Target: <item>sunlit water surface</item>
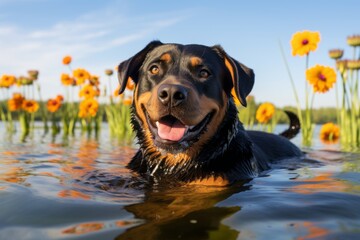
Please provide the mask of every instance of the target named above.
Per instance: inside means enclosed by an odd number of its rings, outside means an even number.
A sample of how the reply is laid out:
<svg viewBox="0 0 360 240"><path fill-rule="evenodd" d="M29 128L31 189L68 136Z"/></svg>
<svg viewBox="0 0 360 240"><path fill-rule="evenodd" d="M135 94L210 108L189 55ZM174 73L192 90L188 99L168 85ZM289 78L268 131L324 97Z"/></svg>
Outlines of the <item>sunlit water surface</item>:
<svg viewBox="0 0 360 240"><path fill-rule="evenodd" d="M130 144L111 138L105 126L98 137L82 135L79 131L75 137L63 138L61 134L55 137L48 135L44 136L41 129L37 130L22 143L19 134L8 136L0 122L0 133L2 137L0 144L0 239L248 239L360 239L360 154L337 152L338 146L325 146L315 139L313 148L308 158L285 161L275 165L273 169L250 181L225 188L206 187L150 186L143 180L130 173L125 166L136 150L136 145ZM300 137L293 140L300 147Z"/></svg>

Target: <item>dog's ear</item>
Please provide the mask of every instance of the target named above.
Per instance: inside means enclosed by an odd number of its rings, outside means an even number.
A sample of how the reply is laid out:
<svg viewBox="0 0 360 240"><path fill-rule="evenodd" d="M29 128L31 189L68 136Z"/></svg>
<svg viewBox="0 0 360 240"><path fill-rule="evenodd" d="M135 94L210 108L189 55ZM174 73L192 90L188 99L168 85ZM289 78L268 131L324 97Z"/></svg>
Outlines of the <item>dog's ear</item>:
<svg viewBox="0 0 360 240"><path fill-rule="evenodd" d="M118 67L118 79L120 86L119 90L119 94L123 93L128 82L130 77L137 85L138 79L138 72L145 59L148 52L152 50L158 46L163 45L160 41L152 41L143 49L132 57L120 63Z"/></svg>
<svg viewBox="0 0 360 240"><path fill-rule="evenodd" d="M255 77L253 70L247 67L241 63L231 57L225 52L221 46L217 45L212 48L223 58L226 67L228 70L232 79L232 86L235 90L236 96L240 101L241 104L246 107L247 103L246 98L253 88Z"/></svg>

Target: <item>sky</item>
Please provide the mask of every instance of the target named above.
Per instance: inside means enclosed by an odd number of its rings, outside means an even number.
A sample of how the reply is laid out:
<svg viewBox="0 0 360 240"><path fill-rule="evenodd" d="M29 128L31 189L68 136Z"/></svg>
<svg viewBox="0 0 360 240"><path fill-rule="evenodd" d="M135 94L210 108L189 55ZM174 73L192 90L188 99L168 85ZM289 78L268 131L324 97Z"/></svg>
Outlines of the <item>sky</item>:
<svg viewBox="0 0 360 240"><path fill-rule="evenodd" d="M64 94L65 90L60 81L60 73L69 73L69 69L61 63L65 54L73 57L72 68L85 68L93 74L99 76L103 85L108 85L108 79L104 73L104 69L114 69L118 64L134 55L152 40L159 40L165 43L201 44L210 46L220 44L229 55L255 71L255 84L251 93L257 102L270 102L280 107L297 105L281 53L279 42L283 47L302 106L305 102L305 58L291 55L290 39L295 32L304 30L319 31L322 36L318 49L310 54L309 67L319 64L334 67L334 61L328 57L328 50L336 48L344 49L345 58L352 58L352 50L346 43L346 37L360 33L360 19L359 15L360 1L354 0L331 1L327 0L305 0L299 1L277 0L255 0L251 1L237 0L208 1L203 0L181 1L159 0L148 1L141 0L0 0L0 74L26 75L27 71L31 69L40 70L39 82L43 99L53 98L58 94ZM335 88L328 93L315 95L314 107L336 106ZM114 88L117 84L116 76L112 76L111 83Z"/></svg>

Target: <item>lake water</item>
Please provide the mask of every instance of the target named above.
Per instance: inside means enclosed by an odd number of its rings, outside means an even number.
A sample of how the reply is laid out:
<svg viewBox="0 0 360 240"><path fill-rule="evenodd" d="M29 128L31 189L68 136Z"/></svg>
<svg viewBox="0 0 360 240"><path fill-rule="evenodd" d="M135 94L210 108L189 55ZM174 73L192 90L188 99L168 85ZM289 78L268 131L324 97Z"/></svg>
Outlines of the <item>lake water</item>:
<svg viewBox="0 0 360 240"><path fill-rule="evenodd" d="M325 146L315 139L313 149L306 149L311 152L306 159L289 160L276 165L273 170L266 172L261 177L226 188L204 187L148 186L146 182L134 176L124 167L136 150L136 146L111 138L105 125L98 138L83 136L78 131L75 137L63 138L61 134L53 138L49 135L42 137L42 129L37 129L25 142L21 142L19 133L9 136L0 121L0 134L2 138L0 145L0 239L195 239L344 239L360 239L360 155L356 153L346 153L336 151L340 146ZM296 137L293 141L300 146L300 138Z"/></svg>

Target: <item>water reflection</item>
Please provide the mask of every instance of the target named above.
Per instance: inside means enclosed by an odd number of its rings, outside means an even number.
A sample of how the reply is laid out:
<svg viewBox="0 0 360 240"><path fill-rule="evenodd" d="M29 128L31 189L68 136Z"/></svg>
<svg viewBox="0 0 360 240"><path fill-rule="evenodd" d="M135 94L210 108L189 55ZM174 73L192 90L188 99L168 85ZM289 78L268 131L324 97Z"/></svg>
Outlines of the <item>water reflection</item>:
<svg viewBox="0 0 360 240"><path fill-rule="evenodd" d="M227 188L191 187L188 186L169 189L153 190L146 191L144 200L140 203L126 206L125 209L134 214L136 218L145 220L145 223L129 229L124 233L115 239L215 239L219 236L223 239L237 239L239 233L237 230L223 224L222 221L232 215L241 210L241 206L230 206L222 207L216 205L234 194L244 191L249 190L250 186L246 185L244 182L235 186Z"/></svg>
<svg viewBox="0 0 360 240"><path fill-rule="evenodd" d="M315 164L310 161L297 162L293 164L286 162L266 177L254 179L251 183L243 183L227 188L203 188L196 186L179 187L173 184L149 186L147 182L132 174L124 167L136 151L133 146L125 145L111 139L103 132L100 138L84 136L62 138L59 134L54 138L34 135L28 137L26 143L19 143L17 137L0 143L0 237L11 236L13 240L25 238L31 233L31 239L40 239L44 236L55 239L79 238L88 239L173 239L225 239L252 238L267 239L267 233L280 234L285 239L320 239L332 237L331 234L349 231L358 231L360 183L359 179L360 160L359 155L325 151L317 153L309 157L321 160L321 164Z"/></svg>
<svg viewBox="0 0 360 240"><path fill-rule="evenodd" d="M82 141L80 144L79 148L72 157L72 161L67 162L63 164L61 170L68 175L68 177L72 178L73 179L77 179L83 176L89 172L94 171L96 167L96 161L98 157L99 153L98 152L98 147L99 143L95 141L91 140L87 140L89 141Z"/></svg>
<svg viewBox="0 0 360 240"><path fill-rule="evenodd" d="M298 240L317 239L326 239L326 235L327 237L330 233L330 230L317 226L316 223L307 221L303 222L294 224L295 231L299 232L300 237L295 238Z"/></svg>
<svg viewBox="0 0 360 240"><path fill-rule="evenodd" d="M294 192L302 194L313 194L319 192L345 192L349 189L352 188L352 185L344 181L341 181L335 177L333 172L326 172L319 175L306 179L302 179L300 184L293 187L290 189Z"/></svg>
<svg viewBox="0 0 360 240"><path fill-rule="evenodd" d="M91 232L98 231L104 228L104 224L102 223L92 222L94 223L85 223L79 224L70 228L66 229L61 232L64 234L86 234Z"/></svg>

